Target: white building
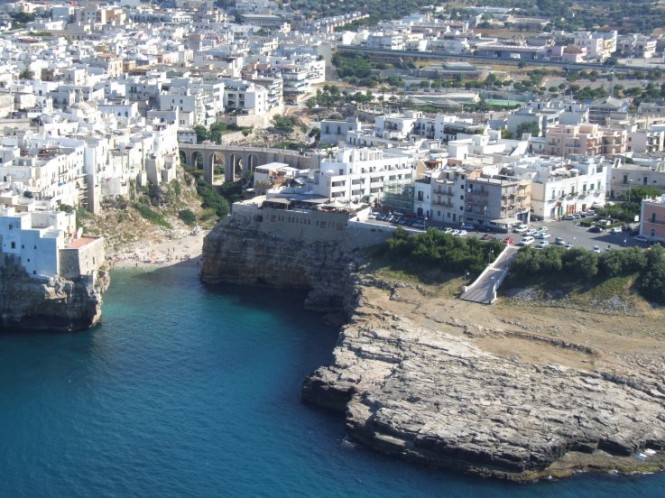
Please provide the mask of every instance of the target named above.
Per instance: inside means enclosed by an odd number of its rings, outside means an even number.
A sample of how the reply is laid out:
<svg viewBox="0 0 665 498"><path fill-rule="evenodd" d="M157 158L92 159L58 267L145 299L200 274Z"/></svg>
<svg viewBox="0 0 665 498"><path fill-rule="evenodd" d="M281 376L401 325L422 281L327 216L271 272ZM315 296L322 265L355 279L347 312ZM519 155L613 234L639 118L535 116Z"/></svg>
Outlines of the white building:
<svg viewBox="0 0 665 498"><path fill-rule="evenodd" d="M224 80L225 87L224 94L224 107L226 111L238 111L245 114L258 115L264 115L268 110L268 91L263 87L250 82L239 80Z"/></svg>
<svg viewBox="0 0 665 498"><path fill-rule="evenodd" d="M312 193L327 197L332 200L347 201L369 201L381 198L386 184L399 184L408 185L413 182L415 167L415 159L413 155L399 149L345 148L339 150L334 158L330 158L322 161L319 169L311 172L308 180L307 187Z"/></svg>
<svg viewBox="0 0 665 498"><path fill-rule="evenodd" d="M76 213L66 213L62 211L32 212L17 212L14 207L0 208L0 229L1 251L5 260L12 258L19 263L30 277L43 279L61 275L68 278L76 278L82 276L89 276L94 280L95 274L104 262L104 240L76 236Z"/></svg>
<svg viewBox="0 0 665 498"><path fill-rule="evenodd" d="M521 176L525 174L531 178L532 182L531 193L532 219L538 219L547 221L559 219L566 215L588 210L595 205L604 205L607 191L607 171L601 157L572 156L564 161L560 159L547 160L540 158L534 158L524 161L516 166L515 172Z"/></svg>

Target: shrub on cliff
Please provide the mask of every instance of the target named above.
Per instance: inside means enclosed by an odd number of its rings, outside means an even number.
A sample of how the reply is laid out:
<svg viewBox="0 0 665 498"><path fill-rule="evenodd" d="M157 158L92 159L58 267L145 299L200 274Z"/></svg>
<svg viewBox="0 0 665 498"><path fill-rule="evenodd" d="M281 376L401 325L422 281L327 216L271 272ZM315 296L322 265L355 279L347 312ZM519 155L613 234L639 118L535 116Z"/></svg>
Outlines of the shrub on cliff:
<svg viewBox="0 0 665 498"><path fill-rule="evenodd" d="M215 187L201 180L197 184L197 193L202 199L202 207L206 208L210 208L214 210L218 217L223 217L228 215L230 211L229 204L225 198L217 191Z"/></svg>
<svg viewBox="0 0 665 498"><path fill-rule="evenodd" d="M157 212L152 210L151 208L144 204L139 203L135 203L134 208L147 220L164 227L169 229L173 227L164 219L162 215Z"/></svg>
<svg viewBox="0 0 665 498"><path fill-rule="evenodd" d="M434 229L430 229L419 235L409 235L405 230L398 228L386 244L388 257L397 262L407 259L413 262L436 267L448 271L463 273L468 271L472 274L480 274L492 257L498 255L505 245L495 240L484 242L474 237L470 238L458 238Z"/></svg>
<svg viewBox="0 0 665 498"><path fill-rule="evenodd" d="M189 226L193 226L196 222L196 214L190 209L186 209L178 211L178 216L183 222Z"/></svg>

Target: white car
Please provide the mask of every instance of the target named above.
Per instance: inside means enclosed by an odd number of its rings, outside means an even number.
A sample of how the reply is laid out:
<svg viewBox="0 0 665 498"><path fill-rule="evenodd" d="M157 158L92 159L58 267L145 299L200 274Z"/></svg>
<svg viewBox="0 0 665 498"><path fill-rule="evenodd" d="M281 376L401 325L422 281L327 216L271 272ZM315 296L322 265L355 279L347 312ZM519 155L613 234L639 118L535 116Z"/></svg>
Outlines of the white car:
<svg viewBox="0 0 665 498"><path fill-rule="evenodd" d="M613 234L621 233L621 227L614 227L610 229L609 232Z"/></svg>
<svg viewBox="0 0 665 498"><path fill-rule="evenodd" d="M552 236L546 231L540 231L533 236L537 239L545 240L550 238Z"/></svg>
<svg viewBox="0 0 665 498"><path fill-rule="evenodd" d="M467 235L467 231L465 230L459 230L458 234L456 235L459 237L463 237Z"/></svg>
<svg viewBox="0 0 665 498"><path fill-rule="evenodd" d="M549 242L546 240L542 240L537 243L536 248L543 249L549 245Z"/></svg>
<svg viewBox="0 0 665 498"><path fill-rule="evenodd" d="M539 231L537 229L533 228L531 229L529 229L526 233L526 235L531 236L535 236Z"/></svg>
<svg viewBox="0 0 665 498"><path fill-rule="evenodd" d="M598 245L594 245L593 250L593 252L598 253L598 254L601 253L601 250L599 246Z"/></svg>
<svg viewBox="0 0 665 498"><path fill-rule="evenodd" d="M530 236L526 236L522 238L518 244L519 245L523 246L527 246L533 244L535 240L534 237Z"/></svg>
<svg viewBox="0 0 665 498"><path fill-rule="evenodd" d="M524 224L523 224L514 228L513 231L515 233L524 233L528 230L528 226Z"/></svg>
<svg viewBox="0 0 665 498"><path fill-rule="evenodd" d="M453 229L449 227L446 227L443 229L444 233L448 233L449 234L453 232Z"/></svg>
<svg viewBox="0 0 665 498"><path fill-rule="evenodd" d="M555 242L555 244L565 246L566 244L565 240L561 237L556 237Z"/></svg>

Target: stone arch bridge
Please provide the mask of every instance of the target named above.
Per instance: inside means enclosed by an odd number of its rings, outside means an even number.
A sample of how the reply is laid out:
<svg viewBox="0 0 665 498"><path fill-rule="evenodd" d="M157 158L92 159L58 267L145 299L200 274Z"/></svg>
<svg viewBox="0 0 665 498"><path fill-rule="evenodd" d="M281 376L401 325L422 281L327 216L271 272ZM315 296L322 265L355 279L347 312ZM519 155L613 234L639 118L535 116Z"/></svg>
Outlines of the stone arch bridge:
<svg viewBox="0 0 665 498"><path fill-rule="evenodd" d="M320 163L319 156L306 154L296 151L270 148L201 144L179 144L180 158L184 167L189 169L197 167L204 170L204 177L207 182L212 183L215 175L223 173L225 181L236 181L244 175L252 172L258 166L272 162L278 162L285 163L292 167L300 169L306 169L318 167Z"/></svg>

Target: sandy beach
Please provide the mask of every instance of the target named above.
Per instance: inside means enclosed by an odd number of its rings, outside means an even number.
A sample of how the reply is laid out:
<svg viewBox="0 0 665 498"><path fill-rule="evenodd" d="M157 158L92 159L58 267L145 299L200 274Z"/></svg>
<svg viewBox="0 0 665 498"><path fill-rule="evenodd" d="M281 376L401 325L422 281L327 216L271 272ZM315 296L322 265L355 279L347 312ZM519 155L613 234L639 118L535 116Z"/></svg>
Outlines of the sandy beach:
<svg viewBox="0 0 665 498"><path fill-rule="evenodd" d="M209 231L205 230L179 231L175 230L170 232L166 238L154 237L131 244L120 252L110 255L109 260L112 267L153 268L163 267L178 264L189 264L196 266L200 265L203 240Z"/></svg>

